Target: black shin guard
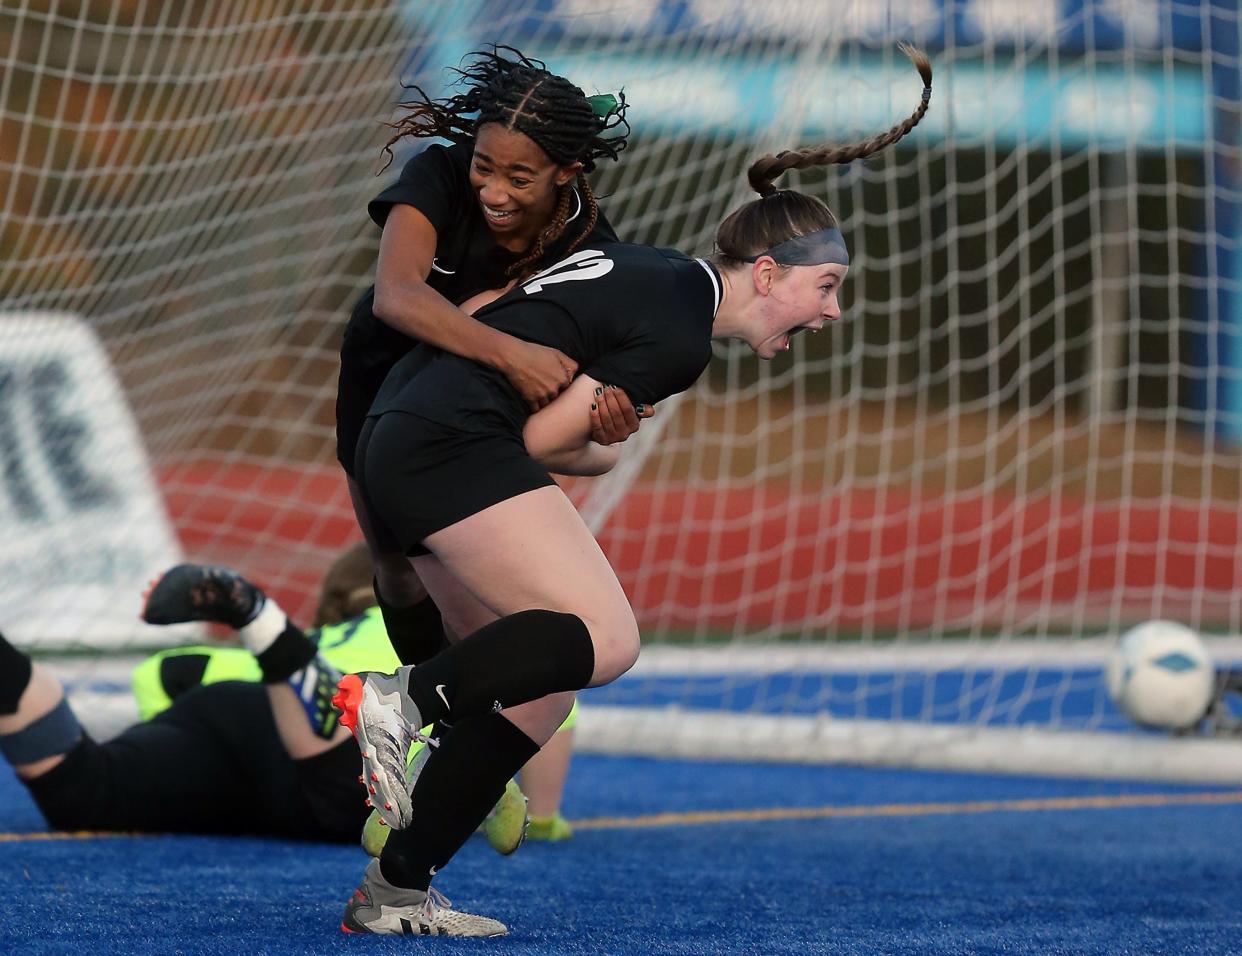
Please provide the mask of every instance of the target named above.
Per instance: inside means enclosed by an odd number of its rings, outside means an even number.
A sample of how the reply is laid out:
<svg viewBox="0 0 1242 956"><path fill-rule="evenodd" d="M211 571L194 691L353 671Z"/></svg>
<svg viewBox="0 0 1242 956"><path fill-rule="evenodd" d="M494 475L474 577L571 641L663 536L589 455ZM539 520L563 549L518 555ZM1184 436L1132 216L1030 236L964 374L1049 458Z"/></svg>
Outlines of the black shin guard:
<svg viewBox="0 0 1242 956"><path fill-rule="evenodd" d="M389 640L402 664L421 664L437 654L446 644L441 614L436 604L429 596L416 604L404 607L393 606L384 600L376 583L375 592L377 603L381 610Z"/></svg>
<svg viewBox="0 0 1242 956"><path fill-rule="evenodd" d="M290 621L281 633L266 650L256 656L256 660L259 665L264 683L280 683L302 669L316 657L317 647L303 631Z"/></svg>
<svg viewBox="0 0 1242 956"><path fill-rule="evenodd" d="M539 749L533 740L499 713L462 719L454 725L453 731L429 757L413 793L413 823L406 829L391 832L381 857L381 869L386 880L396 886L426 891L434 872L444 867L481 823L504 792L507 783Z"/></svg>
<svg viewBox="0 0 1242 956"><path fill-rule="evenodd" d="M16 714L21 697L29 683L32 671L30 658L7 641L4 637L0 634L0 715Z"/></svg>
<svg viewBox="0 0 1242 956"><path fill-rule="evenodd" d="M522 704L553 693L580 690L589 684L595 667L594 647L586 625L579 616L545 610L529 610L506 616L489 624L410 671L408 691L425 723L447 717L451 720Z"/></svg>

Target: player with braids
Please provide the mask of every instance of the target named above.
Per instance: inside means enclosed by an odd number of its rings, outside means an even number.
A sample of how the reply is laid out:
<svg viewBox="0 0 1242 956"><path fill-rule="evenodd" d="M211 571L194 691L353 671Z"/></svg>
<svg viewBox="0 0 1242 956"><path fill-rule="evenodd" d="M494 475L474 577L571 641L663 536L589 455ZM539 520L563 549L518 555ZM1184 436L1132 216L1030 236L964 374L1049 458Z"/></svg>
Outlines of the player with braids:
<svg viewBox="0 0 1242 956"><path fill-rule="evenodd" d="M375 282L355 306L343 338L337 404L337 456L346 472L358 519L373 555L376 594L397 653L406 664L419 662L440 649L440 617L399 553L368 526L353 472L358 436L377 391L391 367L420 341L495 369L532 411L547 404L570 382L577 365L561 351L513 337L472 319L459 305L481 291L503 288L573 252L585 241L615 241L617 237L600 210L585 176L601 158L616 159L627 143L626 103L623 95L588 97L568 80L549 72L544 64L505 46L471 54L469 63L458 71L461 90L439 101L417 87L385 148L391 160L393 146L406 138L447 140L450 145L432 144L407 161L397 181L371 201L368 213L383 230ZM613 389L602 409L594 439L603 444L622 441L638 427L639 416L622 391Z"/></svg>
<svg viewBox="0 0 1242 956"><path fill-rule="evenodd" d="M534 264L543 260L545 251L562 237L579 199L585 207L583 224L561 253L571 253L596 227L601 212L587 178L600 158L617 159L627 142L624 135L603 136L621 127L629 132L624 95L587 97L567 79L548 72L544 63L524 56L512 48L499 46L490 54L474 54L484 59L458 72L467 89L440 102L431 99L416 85L417 99L400 104L410 112L391 127L397 131L384 147L391 158L391 146L406 136L442 138L461 145L473 145L479 128L491 123L525 134L558 166L578 169L575 178L577 197L567 181L558 187L556 206L551 218L536 236L527 254L505 268L510 280L531 274ZM513 62L500 55L501 49L515 55Z"/></svg>
<svg viewBox="0 0 1242 956"><path fill-rule="evenodd" d="M343 339L337 407L337 452L374 565L374 592L395 651L403 664L419 663L438 651L446 639L441 616L396 544L371 529L353 473L358 435L378 389L392 366L420 340L495 369L533 410L548 403L571 379L577 365L561 351L510 336L473 320L461 304L481 291L501 289L576 250L582 242L616 240L586 178L600 159L616 159L626 146L628 130L624 94L588 97L574 84L508 46L471 53L459 74L457 92L437 101L416 86L384 149L391 161L393 146L407 138L447 140L424 149L406 163L397 181L369 204L370 215L383 230L375 284L356 305ZM545 819L535 822L552 835L560 819L557 804L571 753L562 734L560 745L522 774L540 798ZM634 408L622 389L609 389L592 413L593 439L602 445L624 441L652 411ZM497 808L500 820L512 820L520 838L525 819L525 800L509 793ZM416 776L422 763L413 763L409 774Z"/></svg>
<svg viewBox="0 0 1242 956"><path fill-rule="evenodd" d="M718 253L708 260L634 244L584 243L573 255L493 300L468 302L481 322L566 352L583 371L560 397L533 416L490 371L446 353L417 350L395 366L377 398L361 436L356 469L373 520L400 543L433 596L464 637L421 665L401 667L395 674L346 674L334 700L357 741L392 835L346 907L341 929L358 933L492 935L507 931L497 921L460 913L452 925L439 922L444 907L430 884L485 815L508 780L557 729L578 690L614 681L632 666L639 651L639 629L621 586L589 529L544 468L606 470L612 450L590 442L591 422L582 402L599 399L614 382L639 403L654 403L690 387L709 363L712 338L741 339L766 360L789 348L792 335L840 317L838 296L850 259L834 214L818 199L772 184L789 167L860 159L897 141L923 118L930 96L931 66L920 52L907 48L924 80L923 100L911 118L888 134L851 147L765 156L750 167L749 180L760 196L732 213L717 230ZM411 795L405 789L400 759L421 728L444 718L454 729L433 748Z"/></svg>

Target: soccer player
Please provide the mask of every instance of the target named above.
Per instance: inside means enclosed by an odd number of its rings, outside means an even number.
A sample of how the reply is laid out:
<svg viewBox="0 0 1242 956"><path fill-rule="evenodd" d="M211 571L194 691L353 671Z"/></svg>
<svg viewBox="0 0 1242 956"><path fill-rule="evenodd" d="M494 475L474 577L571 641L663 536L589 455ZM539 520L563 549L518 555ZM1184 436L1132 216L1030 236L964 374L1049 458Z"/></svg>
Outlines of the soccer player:
<svg viewBox="0 0 1242 956"><path fill-rule="evenodd" d="M431 144L406 163L397 182L377 195L367 210L382 231L375 285L356 303L343 338L337 402L337 457L345 471L358 522L373 554L375 594L396 652L403 664L421 663L442 648L441 615L410 572L407 558L371 529L353 472L358 435L381 383L395 362L421 341L495 369L532 411L547 404L570 382L577 365L563 351L516 337L474 320L461 304L482 291L506 287L569 254L584 242L615 241L617 236L598 205L587 178L600 159L616 159L628 142L624 95L588 97L570 81L547 70L545 64L504 46L470 54L473 62L460 72L460 92L434 101L418 87L385 150L409 137L446 139L450 145ZM567 736L526 772L527 781L540 796L536 810L552 810L534 819L533 837L564 838L569 829L553 806L568 767ZM654 410L635 409L622 389L615 389L593 416L593 441L605 446L626 440Z"/></svg>
<svg viewBox="0 0 1242 956"><path fill-rule="evenodd" d="M560 726L578 689L609 683L631 667L639 651L639 634L632 610L607 560L581 518L541 462L562 473L601 473L615 461L615 452L590 441L590 419L582 404L615 383L641 404L651 404L689 387L707 366L713 338L742 339L764 360L790 348L791 336L839 317L838 294L850 261L836 218L820 200L773 185L786 169L851 162L896 142L923 118L930 98L931 68L925 55L908 49L925 83L921 103L911 116L887 132L851 146L787 151L752 163L747 178L760 197L734 211L719 227L712 261L635 245L590 243L476 311L477 317L495 328L565 351L582 371L562 395L533 416L495 371L448 353L421 347L394 366L374 404L359 440L356 473L372 523L409 555L437 604L466 636L423 664L399 668L395 675L346 675L336 700L361 749L367 776L375 782L394 832L346 906L341 929L361 933L427 932L427 914L437 908L430 884L491 806L506 782ZM405 792L402 757L421 726L447 719L454 729L434 746L411 796ZM451 931L465 936L504 933L497 921L464 915Z"/></svg>
<svg viewBox="0 0 1242 956"><path fill-rule="evenodd" d="M578 366L563 351L513 336L473 319L459 305L483 290L503 288L566 256L586 242L615 241L617 237L597 203L586 176L600 159L615 159L626 145L625 97L586 97L581 89L510 47L472 53L473 62L460 72L460 92L435 101L417 87L385 150L408 137L446 139L450 145L430 144L406 163L397 181L372 200L367 210L382 232L375 284L356 304L343 336L337 403L337 456L344 469L361 527L373 553L376 595L398 655L405 664L420 662L440 650L437 611L408 573L409 563L369 528L354 473L358 435L379 388L394 363L420 341L493 368L531 411L549 403L569 382ZM624 440L639 424L631 405L626 416L601 422L594 439L605 444Z"/></svg>
<svg viewBox="0 0 1242 956"><path fill-rule="evenodd" d="M103 744L90 739L79 725L55 676L0 637L0 750L27 786L51 827L70 830L252 834L342 842L357 840L365 809L357 794L361 765L357 750L330 705L329 694L341 671L368 668L391 670L398 665L371 593L371 568L364 544L341 554L324 577L314 632L304 633L257 587L227 569L182 564L163 576L149 595L145 613L159 624L208 619L239 628L245 648L220 645L176 648L151 656L134 670L133 687L142 721ZM522 840L526 802L515 786L508 791L482 829L493 847L504 854L514 851Z"/></svg>
<svg viewBox="0 0 1242 956"><path fill-rule="evenodd" d="M367 811L357 795L361 761L323 693L337 672L369 662L384 669L397 663L390 646L357 620L328 625L307 636L258 587L225 569L185 565L164 577L149 599L147 614L156 620L215 620L238 628L247 650L179 649L156 656L135 671L135 688L142 713L151 717L105 742L94 741L79 725L55 676L0 637L0 750L23 780L50 826L56 829L263 835L341 842L357 841ZM350 614L363 611L370 600L339 609Z"/></svg>

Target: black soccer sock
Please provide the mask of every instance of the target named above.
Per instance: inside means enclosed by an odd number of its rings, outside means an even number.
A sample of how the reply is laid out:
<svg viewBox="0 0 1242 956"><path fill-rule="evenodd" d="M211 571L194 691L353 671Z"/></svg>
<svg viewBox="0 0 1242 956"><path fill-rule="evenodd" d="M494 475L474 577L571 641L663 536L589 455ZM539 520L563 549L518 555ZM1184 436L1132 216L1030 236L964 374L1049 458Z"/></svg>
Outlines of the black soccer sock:
<svg viewBox="0 0 1242 956"><path fill-rule="evenodd" d="M264 683L279 683L288 679L295 673L301 670L315 658L317 653L317 646L303 631L290 621L287 621L286 626L271 644L255 657L259 665Z"/></svg>
<svg viewBox="0 0 1242 956"><path fill-rule="evenodd" d="M414 605L398 607L387 602L379 591L377 580L373 584L377 603L381 610L389 640L402 664L420 664L435 656L446 644L441 614L433 599L429 595Z"/></svg>
<svg viewBox="0 0 1242 956"><path fill-rule="evenodd" d="M0 634L0 715L16 714L21 697L29 683L32 671L32 666L30 658L7 641L4 637Z"/></svg>
<svg viewBox="0 0 1242 956"><path fill-rule="evenodd" d="M582 619L575 615L537 609L518 612L490 623L409 672L408 692L425 724L447 717L451 720L522 704L556 692L581 690L590 682L595 666L594 649L589 631Z"/></svg>
<svg viewBox="0 0 1242 956"><path fill-rule="evenodd" d="M487 714L463 719L454 725L453 731L429 757L419 777L412 798L413 821L409 828L391 832L381 857L381 870L386 880L395 886L426 891L434 872L444 867L483 821L504 792L508 781L540 750L536 743L501 714Z"/></svg>

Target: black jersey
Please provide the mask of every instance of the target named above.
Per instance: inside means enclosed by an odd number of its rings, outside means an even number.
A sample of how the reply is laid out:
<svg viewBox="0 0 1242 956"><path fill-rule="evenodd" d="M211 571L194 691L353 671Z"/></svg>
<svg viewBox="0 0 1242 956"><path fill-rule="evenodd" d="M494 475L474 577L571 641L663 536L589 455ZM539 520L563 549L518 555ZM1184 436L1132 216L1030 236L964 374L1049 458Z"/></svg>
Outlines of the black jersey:
<svg viewBox="0 0 1242 956"><path fill-rule="evenodd" d="M672 250L618 243L589 245L536 275L476 313L478 320L514 336L561 350L577 362L581 371L604 383L624 388L633 403L653 404L688 388L701 375L711 357L711 326L722 295L719 275L709 263ZM468 431L523 426L528 413L524 402L502 375L477 363L422 345L393 368L373 405L371 415L401 410Z"/></svg>
<svg viewBox="0 0 1242 956"><path fill-rule="evenodd" d="M506 285L505 269L515 261L517 256L494 242L469 179L473 147L467 144L450 146L432 145L406 162L399 179L370 202L369 214L382 228L394 204L404 203L419 209L436 229L437 244L427 284L456 305L478 292ZM380 387L395 363L419 343L378 318L374 313L374 286L357 301L343 336L336 408L337 422L337 457L347 472L352 475L360 431ZM541 263L552 263L565 256L589 219L576 192L578 203L561 238L542 255ZM615 241L617 237L601 212L593 230L582 241Z"/></svg>
<svg viewBox="0 0 1242 956"><path fill-rule="evenodd" d="M427 284L455 305L482 291L502 287L509 281L504 271L521 257L497 244L486 224L469 177L473 148L471 144L431 145L411 158L404 166L398 179L368 203L368 214L382 229L394 204L407 204L423 213L437 232L437 244ZM350 319L348 336L373 336L380 347L386 338L406 352L413 341L382 322L373 312L374 292L373 285L357 304ZM549 264L564 256L569 244L581 232L578 217L586 214L580 197L575 190L577 205L560 240L545 253L543 260ZM601 210L594 229L582 242L617 242L617 237Z"/></svg>

